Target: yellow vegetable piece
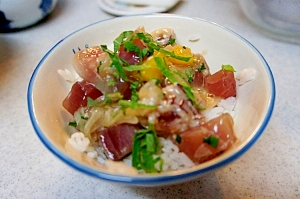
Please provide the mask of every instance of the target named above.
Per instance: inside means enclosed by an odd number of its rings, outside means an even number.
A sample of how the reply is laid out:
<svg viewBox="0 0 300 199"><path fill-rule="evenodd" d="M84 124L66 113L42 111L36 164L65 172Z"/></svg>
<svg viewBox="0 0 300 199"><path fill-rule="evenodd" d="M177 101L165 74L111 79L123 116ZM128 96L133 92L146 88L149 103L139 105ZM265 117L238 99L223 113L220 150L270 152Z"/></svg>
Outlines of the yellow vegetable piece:
<svg viewBox="0 0 300 199"><path fill-rule="evenodd" d="M167 57L166 60L168 62L170 62L175 65L182 66L184 67L193 65L193 60L194 62L193 55L193 54L190 48L178 45L177 45L173 47L173 52L176 56L187 57L191 57L191 59L187 62L181 60L175 59L177 58Z"/></svg>
<svg viewBox="0 0 300 199"><path fill-rule="evenodd" d="M148 81L152 79L161 79L163 76L159 68L158 68L154 59L154 57L164 57L164 55L163 54L156 51L155 51L153 55L153 56L150 57L142 64L146 66L146 68L145 70L141 70L140 73L141 76L143 81Z"/></svg>

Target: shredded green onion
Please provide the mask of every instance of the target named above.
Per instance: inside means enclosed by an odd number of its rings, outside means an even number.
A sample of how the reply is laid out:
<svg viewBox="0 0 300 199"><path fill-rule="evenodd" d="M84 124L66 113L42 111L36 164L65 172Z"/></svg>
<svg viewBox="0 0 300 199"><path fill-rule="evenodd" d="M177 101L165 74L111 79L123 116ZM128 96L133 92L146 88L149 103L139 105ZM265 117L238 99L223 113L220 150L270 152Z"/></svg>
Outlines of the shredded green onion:
<svg viewBox="0 0 300 199"><path fill-rule="evenodd" d="M208 144L214 148L217 148L219 142L219 138L218 138L214 136L211 136L204 138L203 141Z"/></svg>
<svg viewBox="0 0 300 199"><path fill-rule="evenodd" d="M236 72L233 66L229 65L222 65L222 70L226 70L232 72Z"/></svg>
<svg viewBox="0 0 300 199"><path fill-rule="evenodd" d="M164 53L166 55L179 60L187 62L192 58L190 57L184 57L175 55L174 53L161 48L160 50L159 48L159 52Z"/></svg>
<svg viewBox="0 0 300 199"><path fill-rule="evenodd" d="M77 122L76 121L72 121L68 123L68 125L76 128L77 126Z"/></svg>
<svg viewBox="0 0 300 199"><path fill-rule="evenodd" d="M126 31L122 32L113 42L114 46L114 52L117 52L119 49L121 45L124 41L124 39L128 38L130 36L135 32L132 31Z"/></svg>
<svg viewBox="0 0 300 199"><path fill-rule="evenodd" d="M151 68L151 67L144 65L128 65L130 66L125 66L122 68L126 71L130 72L134 71L138 71L147 69Z"/></svg>
<svg viewBox="0 0 300 199"><path fill-rule="evenodd" d="M198 72L202 72L201 71L206 69L206 65L205 67L204 63L202 63L201 66L200 65L197 69Z"/></svg>
<svg viewBox="0 0 300 199"><path fill-rule="evenodd" d="M136 102L124 100L120 100L119 99L118 104L124 108L128 107L134 109L139 108L143 108L156 109L156 105L151 105L143 104Z"/></svg>
<svg viewBox="0 0 300 199"><path fill-rule="evenodd" d="M132 153L132 166L139 170L143 170L147 172L148 173L154 173L158 172L162 170L162 166L163 160L159 157L155 157L156 154L158 154L161 148L158 138L154 129L153 130L153 125L148 125L150 126L146 129L142 129L137 131L134 137ZM160 168L155 167L156 163L160 163Z"/></svg>

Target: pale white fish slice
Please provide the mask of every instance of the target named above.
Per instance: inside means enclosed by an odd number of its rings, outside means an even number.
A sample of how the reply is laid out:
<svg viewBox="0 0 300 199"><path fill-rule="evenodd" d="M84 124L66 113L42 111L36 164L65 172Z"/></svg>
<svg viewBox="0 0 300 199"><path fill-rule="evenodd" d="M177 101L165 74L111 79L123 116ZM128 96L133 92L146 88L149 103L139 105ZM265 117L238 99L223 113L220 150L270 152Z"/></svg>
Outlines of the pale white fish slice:
<svg viewBox="0 0 300 199"><path fill-rule="evenodd" d="M130 4L143 6L147 6L162 7L171 7L178 3L180 1L178 0L147 0L149 1L145 0L115 0L115 2L120 3Z"/></svg>

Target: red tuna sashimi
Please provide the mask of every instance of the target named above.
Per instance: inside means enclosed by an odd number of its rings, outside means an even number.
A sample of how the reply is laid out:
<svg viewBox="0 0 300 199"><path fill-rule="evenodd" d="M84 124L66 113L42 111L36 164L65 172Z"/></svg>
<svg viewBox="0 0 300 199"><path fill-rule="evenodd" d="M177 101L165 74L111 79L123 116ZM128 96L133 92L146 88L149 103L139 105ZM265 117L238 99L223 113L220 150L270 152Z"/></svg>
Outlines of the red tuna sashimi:
<svg viewBox="0 0 300 199"><path fill-rule="evenodd" d="M138 127L134 125L126 124L122 124L114 126L105 129L98 132L96 133L99 133L99 140L104 149L104 152L109 159L116 161L120 160L130 153L132 152L133 138L135 133L138 129Z"/></svg>
<svg viewBox="0 0 300 199"><path fill-rule="evenodd" d="M228 114L222 114L222 115L209 121L203 125L189 130L184 132L185 133L180 134L181 140L179 144L178 144L180 151L184 152L187 156L195 162L200 163L216 157L218 154L227 149L234 143L236 139L234 135L233 126L233 121L232 117ZM210 138L208 137L213 136L217 138L219 142L216 148L205 142L204 141L205 138Z"/></svg>
<svg viewBox="0 0 300 199"><path fill-rule="evenodd" d="M225 70L221 70L211 75L206 78L206 87L209 93L211 93L219 97L227 98L231 96L236 96L236 82L234 77L234 73L230 71Z"/></svg>
<svg viewBox="0 0 300 199"><path fill-rule="evenodd" d="M93 99L95 99L101 96L103 94L92 84L84 81L82 82L78 82L74 83L69 93L62 103L64 108L73 115L75 111L76 111L81 107L85 107L87 104L87 98L89 97Z"/></svg>

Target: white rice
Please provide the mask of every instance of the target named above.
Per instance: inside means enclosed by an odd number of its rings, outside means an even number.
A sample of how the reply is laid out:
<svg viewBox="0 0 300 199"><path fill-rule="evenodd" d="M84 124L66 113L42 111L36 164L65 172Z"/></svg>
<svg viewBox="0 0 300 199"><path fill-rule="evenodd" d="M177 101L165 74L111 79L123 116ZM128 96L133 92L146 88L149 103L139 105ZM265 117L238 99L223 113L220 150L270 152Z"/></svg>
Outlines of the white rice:
<svg viewBox="0 0 300 199"><path fill-rule="evenodd" d="M240 86L254 79L255 77L256 72L253 68L249 68L247 69L243 69L236 77L238 86Z"/></svg>
<svg viewBox="0 0 300 199"><path fill-rule="evenodd" d="M163 171L172 170L177 170L187 168L194 166L194 164L188 157L185 153L181 152L179 152L179 150L178 146L173 143L170 139L165 139L161 137L160 136L159 140L162 146L162 152L160 155L160 156L163 160L163 164L162 169ZM160 165L156 165L157 167Z"/></svg>
<svg viewBox="0 0 300 199"><path fill-rule="evenodd" d="M75 148L79 151L82 152L86 152L89 147L90 143L90 140L86 137L85 136L82 132L76 132L71 135L71 136L68 140L69 143Z"/></svg>
<svg viewBox="0 0 300 199"><path fill-rule="evenodd" d="M207 121L208 121L215 118L220 116L221 114L226 113L230 114L232 117L233 118L235 117L235 113L234 108L236 104L236 98L234 97L228 97L228 98L220 100L220 102L218 102L217 106L207 110L203 111L203 115L205 116L206 120Z"/></svg>

